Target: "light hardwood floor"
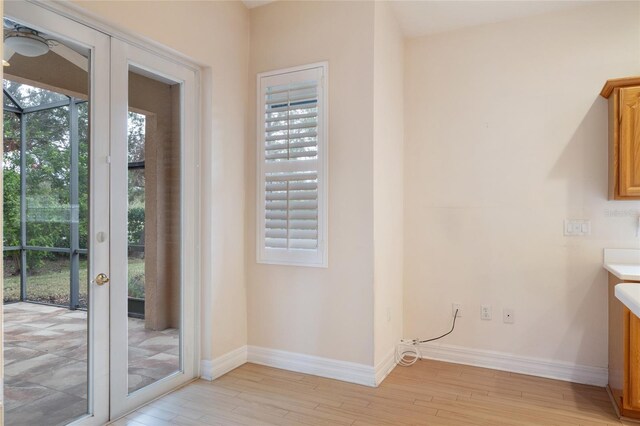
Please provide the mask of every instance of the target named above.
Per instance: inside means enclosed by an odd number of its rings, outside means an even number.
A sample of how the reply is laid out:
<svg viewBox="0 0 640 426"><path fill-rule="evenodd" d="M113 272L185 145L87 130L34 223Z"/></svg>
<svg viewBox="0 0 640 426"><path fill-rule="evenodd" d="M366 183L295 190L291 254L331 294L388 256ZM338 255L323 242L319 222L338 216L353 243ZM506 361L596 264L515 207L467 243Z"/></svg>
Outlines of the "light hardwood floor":
<svg viewBox="0 0 640 426"><path fill-rule="evenodd" d="M422 360L410 367L396 367L378 388L373 388L251 364L246 364L212 382L198 380L146 406L114 423L118 426L211 425L410 425L608 425L634 424L617 420L604 388L583 385L493 370L426 360Z"/></svg>

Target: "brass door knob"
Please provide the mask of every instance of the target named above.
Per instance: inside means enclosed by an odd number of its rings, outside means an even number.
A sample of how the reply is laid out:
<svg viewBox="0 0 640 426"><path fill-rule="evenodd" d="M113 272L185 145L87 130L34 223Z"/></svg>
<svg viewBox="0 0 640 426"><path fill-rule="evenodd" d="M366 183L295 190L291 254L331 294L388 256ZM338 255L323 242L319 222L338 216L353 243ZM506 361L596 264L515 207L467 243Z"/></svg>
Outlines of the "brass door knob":
<svg viewBox="0 0 640 426"><path fill-rule="evenodd" d="M109 277L105 274L103 273L99 273L94 280L96 284L101 286L110 281Z"/></svg>

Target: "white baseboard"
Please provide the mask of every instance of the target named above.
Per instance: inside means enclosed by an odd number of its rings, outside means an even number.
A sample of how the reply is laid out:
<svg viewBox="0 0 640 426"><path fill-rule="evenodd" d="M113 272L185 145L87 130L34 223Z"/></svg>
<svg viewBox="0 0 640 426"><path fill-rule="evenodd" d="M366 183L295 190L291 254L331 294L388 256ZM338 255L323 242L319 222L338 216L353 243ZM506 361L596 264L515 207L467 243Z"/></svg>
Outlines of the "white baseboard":
<svg viewBox="0 0 640 426"><path fill-rule="evenodd" d="M308 374L374 387L379 385L395 366L395 351L390 351L387 356L374 367L362 364L285 351L253 346L243 346L212 360L201 360L201 378L208 380L213 380L242 365L247 362ZM440 344L426 344L421 346L421 354L423 358L488 368L598 386L605 386L608 381L608 372L606 368L588 366L521 356L498 352L466 348L457 346Z"/></svg>
<svg viewBox="0 0 640 426"><path fill-rule="evenodd" d="M442 344L425 344L420 347L422 358L475 366L567 381L598 386L605 386L608 381L608 372L607 368L580 365L569 363L518 356L505 353L474 349Z"/></svg>
<svg viewBox="0 0 640 426"><path fill-rule="evenodd" d="M378 386L395 366L395 352L391 352L375 367L362 364L285 351L253 346L243 346L212 360L201 360L200 377L207 380L213 380L248 362L254 363L287 370L320 376L373 387Z"/></svg>
<svg viewBox="0 0 640 426"><path fill-rule="evenodd" d="M392 349L383 360L378 363L375 368L375 383L378 387L388 375L392 371L396 365L395 358L395 349Z"/></svg>
<svg viewBox="0 0 640 426"><path fill-rule="evenodd" d="M202 360L201 362L200 377L206 380L213 380L246 363L247 361L247 346L243 346L234 350L212 360Z"/></svg>
<svg viewBox="0 0 640 426"><path fill-rule="evenodd" d="M373 387L377 386L377 377L376 370L373 366L297 353L254 346L248 346L248 362L269 366L302 373L310 374ZM386 362L381 368L380 377L384 378L387 374L382 372L387 365Z"/></svg>

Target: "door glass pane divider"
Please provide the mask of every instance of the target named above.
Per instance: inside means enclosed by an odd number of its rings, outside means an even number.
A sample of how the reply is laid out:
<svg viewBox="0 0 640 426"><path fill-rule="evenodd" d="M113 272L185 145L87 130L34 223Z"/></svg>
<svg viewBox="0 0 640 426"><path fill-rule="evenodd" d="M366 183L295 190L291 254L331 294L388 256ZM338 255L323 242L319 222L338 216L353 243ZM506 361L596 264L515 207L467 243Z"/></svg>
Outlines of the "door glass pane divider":
<svg viewBox="0 0 640 426"><path fill-rule="evenodd" d="M24 247L27 245L26 214L26 127L26 116L22 113L19 114L20 128L20 244L22 247L20 251L21 255L20 272L20 300L24 302L27 298L27 253Z"/></svg>
<svg viewBox="0 0 640 426"><path fill-rule="evenodd" d="M50 103L31 107L26 108L22 110L22 113L26 114L54 109L74 104L77 105L82 103L86 103L87 101L75 98L71 98L69 99Z"/></svg>
<svg viewBox="0 0 640 426"><path fill-rule="evenodd" d="M2 251L20 251L18 250L37 251L49 252L60 253L76 253L82 255L88 254L88 249L78 248L73 250L69 248L54 247L32 246L5 246Z"/></svg>
<svg viewBox="0 0 640 426"><path fill-rule="evenodd" d="M53 247L27 246L23 246L25 247L21 248L27 251L39 251L43 252L62 253L70 253L73 251L69 248Z"/></svg>
<svg viewBox="0 0 640 426"><path fill-rule="evenodd" d="M20 111L18 112L22 112L23 110L22 106L21 105L17 99L10 93L6 90L3 89L3 94L16 106L14 107Z"/></svg>
<svg viewBox="0 0 640 426"><path fill-rule="evenodd" d="M69 131L70 144L70 229L70 309L75 310L79 305L79 255L77 251L79 247L79 136L78 123L79 119L78 110L78 106L73 97L69 99L69 120L70 132Z"/></svg>
<svg viewBox="0 0 640 426"><path fill-rule="evenodd" d="M8 106L3 106L3 111L7 112L12 112L18 114L22 113L22 110L20 109Z"/></svg>
<svg viewBox="0 0 640 426"><path fill-rule="evenodd" d="M69 305L65 304L59 304L48 302L43 302L35 300L26 300L28 303L46 306L50 306L63 308L67 309ZM78 308L75 310L86 311L88 310L85 308ZM17 303L20 301L16 301L12 303Z"/></svg>

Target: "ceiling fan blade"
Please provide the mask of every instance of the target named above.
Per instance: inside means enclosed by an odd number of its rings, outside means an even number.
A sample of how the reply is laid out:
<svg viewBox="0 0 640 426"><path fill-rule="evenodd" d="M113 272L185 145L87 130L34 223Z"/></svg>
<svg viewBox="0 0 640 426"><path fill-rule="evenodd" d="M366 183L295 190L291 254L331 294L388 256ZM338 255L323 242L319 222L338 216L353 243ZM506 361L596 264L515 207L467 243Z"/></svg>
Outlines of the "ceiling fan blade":
<svg viewBox="0 0 640 426"><path fill-rule="evenodd" d="M15 53L16 52L11 49L10 49L5 46L4 48L3 55L3 59L8 62L9 62L11 58Z"/></svg>
<svg viewBox="0 0 640 426"><path fill-rule="evenodd" d="M70 62L80 68L84 71L88 71L88 59L79 53L68 47L60 43L50 48L56 54Z"/></svg>

